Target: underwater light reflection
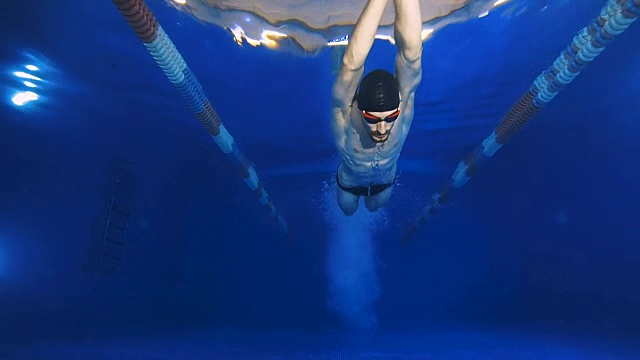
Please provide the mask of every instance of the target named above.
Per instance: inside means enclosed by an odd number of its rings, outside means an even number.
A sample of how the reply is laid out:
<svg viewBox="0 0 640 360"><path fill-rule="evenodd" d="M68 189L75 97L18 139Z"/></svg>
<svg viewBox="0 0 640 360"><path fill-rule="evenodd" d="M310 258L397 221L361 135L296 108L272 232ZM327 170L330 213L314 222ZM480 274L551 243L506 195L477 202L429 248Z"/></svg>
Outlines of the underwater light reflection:
<svg viewBox="0 0 640 360"><path fill-rule="evenodd" d="M37 81L42 81L42 79L36 76L20 71L18 71L13 73L16 77Z"/></svg>
<svg viewBox="0 0 640 360"><path fill-rule="evenodd" d="M39 99L39 95L35 93L30 91L25 91L27 92L22 92L18 93L12 97L12 101L15 105L20 106L24 106L26 103L37 100Z"/></svg>

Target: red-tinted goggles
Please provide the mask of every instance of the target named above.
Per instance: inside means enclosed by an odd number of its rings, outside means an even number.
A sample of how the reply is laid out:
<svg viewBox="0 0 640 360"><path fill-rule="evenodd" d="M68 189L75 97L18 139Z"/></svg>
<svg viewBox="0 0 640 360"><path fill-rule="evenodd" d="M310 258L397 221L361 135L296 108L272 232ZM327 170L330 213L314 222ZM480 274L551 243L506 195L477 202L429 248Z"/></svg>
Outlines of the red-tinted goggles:
<svg viewBox="0 0 640 360"><path fill-rule="evenodd" d="M398 109L386 117L384 118L380 118L373 115L363 110L362 113L364 119L367 123L371 125L375 125L381 121L385 121L386 123L390 123L394 122L398 118L400 114L400 110Z"/></svg>

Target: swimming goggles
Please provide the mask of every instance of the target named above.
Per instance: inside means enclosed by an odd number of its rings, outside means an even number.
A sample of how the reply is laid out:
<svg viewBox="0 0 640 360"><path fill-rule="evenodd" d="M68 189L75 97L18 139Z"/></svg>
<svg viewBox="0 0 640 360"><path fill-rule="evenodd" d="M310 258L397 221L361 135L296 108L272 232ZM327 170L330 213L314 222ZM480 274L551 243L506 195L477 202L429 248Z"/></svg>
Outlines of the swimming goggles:
<svg viewBox="0 0 640 360"><path fill-rule="evenodd" d="M364 110L362 110L362 115L364 119L367 123L371 125L375 125L380 122L383 121L387 123L391 123L395 121L396 121L400 114L400 109L398 109L386 117L384 118L380 118L373 115L369 113Z"/></svg>

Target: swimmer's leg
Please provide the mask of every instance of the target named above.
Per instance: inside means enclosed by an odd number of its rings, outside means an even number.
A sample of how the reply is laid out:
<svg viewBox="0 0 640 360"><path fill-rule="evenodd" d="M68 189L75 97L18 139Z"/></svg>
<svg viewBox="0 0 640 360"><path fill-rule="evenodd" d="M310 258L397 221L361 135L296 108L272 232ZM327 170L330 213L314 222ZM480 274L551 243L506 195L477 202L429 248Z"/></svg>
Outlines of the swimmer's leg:
<svg viewBox="0 0 640 360"><path fill-rule="evenodd" d="M390 198L392 192L393 186L390 187L377 194L373 196L367 197L366 196L364 200L366 208L371 212L375 212L376 211L387 203Z"/></svg>
<svg viewBox="0 0 640 360"><path fill-rule="evenodd" d="M354 214L357 210L360 196L345 191L338 187L337 192L337 201L341 209L346 216L350 216Z"/></svg>

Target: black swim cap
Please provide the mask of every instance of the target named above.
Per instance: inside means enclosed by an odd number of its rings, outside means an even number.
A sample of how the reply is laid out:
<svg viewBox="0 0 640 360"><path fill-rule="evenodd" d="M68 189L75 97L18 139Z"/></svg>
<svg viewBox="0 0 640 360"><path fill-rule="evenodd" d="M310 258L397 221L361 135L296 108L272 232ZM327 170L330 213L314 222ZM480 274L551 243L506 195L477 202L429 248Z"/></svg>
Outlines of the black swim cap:
<svg viewBox="0 0 640 360"><path fill-rule="evenodd" d="M397 109L400 103L399 94L399 85L397 79L390 73L384 70L379 69L371 72L364 77L361 82L356 97L359 109L364 111L377 112L383 112Z"/></svg>

